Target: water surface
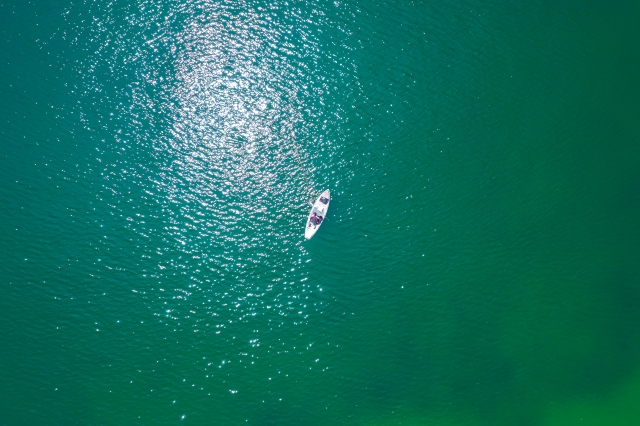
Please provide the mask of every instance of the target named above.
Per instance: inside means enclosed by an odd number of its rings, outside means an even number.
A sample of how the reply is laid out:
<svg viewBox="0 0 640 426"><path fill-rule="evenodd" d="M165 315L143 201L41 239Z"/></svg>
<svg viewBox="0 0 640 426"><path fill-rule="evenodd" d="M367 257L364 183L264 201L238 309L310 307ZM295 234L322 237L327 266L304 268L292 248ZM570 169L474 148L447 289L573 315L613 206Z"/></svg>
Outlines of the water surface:
<svg viewBox="0 0 640 426"><path fill-rule="evenodd" d="M640 210L639 31L640 8L632 1L605 6L592 2L383 2L250 2L5 2L0 5L2 64L0 68L0 219L1 335L0 375L3 424L487 425L633 425L638 418L640 334ZM308 199L306 179L316 193L330 188L333 197L327 222L310 242L302 239Z"/></svg>

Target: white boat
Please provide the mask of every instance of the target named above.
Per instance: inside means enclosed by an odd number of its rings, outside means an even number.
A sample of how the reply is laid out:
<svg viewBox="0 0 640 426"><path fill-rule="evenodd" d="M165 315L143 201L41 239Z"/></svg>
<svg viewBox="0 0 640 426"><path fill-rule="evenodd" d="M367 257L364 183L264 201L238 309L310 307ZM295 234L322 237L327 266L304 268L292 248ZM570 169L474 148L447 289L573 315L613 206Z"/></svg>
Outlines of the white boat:
<svg viewBox="0 0 640 426"><path fill-rule="evenodd" d="M305 238L310 239L313 237L324 221L327 213L330 201L330 190L325 190L318 198L312 207L307 219L305 231Z"/></svg>

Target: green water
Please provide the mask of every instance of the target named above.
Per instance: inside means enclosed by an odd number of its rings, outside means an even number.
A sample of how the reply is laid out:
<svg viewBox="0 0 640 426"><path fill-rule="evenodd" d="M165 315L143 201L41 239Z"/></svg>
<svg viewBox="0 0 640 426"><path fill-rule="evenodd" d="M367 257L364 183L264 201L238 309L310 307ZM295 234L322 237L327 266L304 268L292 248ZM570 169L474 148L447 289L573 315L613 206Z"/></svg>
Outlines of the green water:
<svg viewBox="0 0 640 426"><path fill-rule="evenodd" d="M640 417L640 76L640 6L635 2L398 2L98 2L54 1L0 2L0 309L0 425L174 424L209 425L635 425ZM328 187L334 195L327 221L311 241L303 240L307 201L304 173L316 193ZM296 139L305 169L296 163L292 138Z"/></svg>

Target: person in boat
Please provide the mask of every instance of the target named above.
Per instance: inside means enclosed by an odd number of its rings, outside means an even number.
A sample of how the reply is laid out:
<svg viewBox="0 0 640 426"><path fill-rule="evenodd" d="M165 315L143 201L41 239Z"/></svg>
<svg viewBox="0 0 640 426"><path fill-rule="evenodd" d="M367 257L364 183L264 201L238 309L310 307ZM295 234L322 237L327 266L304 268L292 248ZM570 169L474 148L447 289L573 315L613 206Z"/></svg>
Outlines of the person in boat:
<svg viewBox="0 0 640 426"><path fill-rule="evenodd" d="M310 224L312 224L315 226L320 224L323 218L321 217L323 216L318 216L314 211L310 219Z"/></svg>

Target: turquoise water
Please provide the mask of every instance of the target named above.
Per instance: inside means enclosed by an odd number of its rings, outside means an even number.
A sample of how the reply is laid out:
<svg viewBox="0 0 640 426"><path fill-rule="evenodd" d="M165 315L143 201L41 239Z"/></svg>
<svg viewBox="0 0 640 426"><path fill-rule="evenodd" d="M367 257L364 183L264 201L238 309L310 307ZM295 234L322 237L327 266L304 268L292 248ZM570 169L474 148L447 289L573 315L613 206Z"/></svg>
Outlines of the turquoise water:
<svg viewBox="0 0 640 426"><path fill-rule="evenodd" d="M0 424L397 425L635 425L640 415L640 158L639 5L634 2L444 2L249 2L169 2L13 1L0 3L0 182L0 277L1 281ZM306 178L317 194L328 187L334 195L327 221L311 241L302 239L308 203ZM303 161L302 170L294 158L294 138Z"/></svg>

